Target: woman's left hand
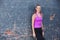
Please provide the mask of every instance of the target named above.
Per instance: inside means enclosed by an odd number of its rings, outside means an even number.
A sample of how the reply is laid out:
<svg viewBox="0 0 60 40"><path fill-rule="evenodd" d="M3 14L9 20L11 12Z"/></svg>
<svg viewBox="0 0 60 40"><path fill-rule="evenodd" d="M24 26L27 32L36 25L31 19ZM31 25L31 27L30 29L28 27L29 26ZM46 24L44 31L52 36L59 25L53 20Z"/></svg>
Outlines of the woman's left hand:
<svg viewBox="0 0 60 40"><path fill-rule="evenodd" d="M43 38L44 36L44 32L42 32Z"/></svg>

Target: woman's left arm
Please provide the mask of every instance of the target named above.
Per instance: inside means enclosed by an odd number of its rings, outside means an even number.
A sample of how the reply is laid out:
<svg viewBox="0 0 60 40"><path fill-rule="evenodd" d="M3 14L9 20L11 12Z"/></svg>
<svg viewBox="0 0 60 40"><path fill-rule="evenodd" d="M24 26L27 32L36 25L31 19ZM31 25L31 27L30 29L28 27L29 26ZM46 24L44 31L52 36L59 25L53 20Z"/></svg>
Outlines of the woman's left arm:
<svg viewBox="0 0 60 40"><path fill-rule="evenodd" d="M44 27L42 22L42 34L44 37Z"/></svg>
<svg viewBox="0 0 60 40"><path fill-rule="evenodd" d="M42 34L44 38L44 28L43 21L41 22L42 26ZM42 14L42 20L43 18L43 12Z"/></svg>

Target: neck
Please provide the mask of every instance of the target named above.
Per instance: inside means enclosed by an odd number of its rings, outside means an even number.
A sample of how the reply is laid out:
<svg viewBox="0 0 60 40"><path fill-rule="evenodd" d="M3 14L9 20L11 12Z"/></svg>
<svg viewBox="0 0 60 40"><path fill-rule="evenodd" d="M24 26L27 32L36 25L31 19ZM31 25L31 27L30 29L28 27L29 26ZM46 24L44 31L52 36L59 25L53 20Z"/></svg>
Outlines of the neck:
<svg viewBox="0 0 60 40"><path fill-rule="evenodd" d="M41 12L36 12L38 14Z"/></svg>

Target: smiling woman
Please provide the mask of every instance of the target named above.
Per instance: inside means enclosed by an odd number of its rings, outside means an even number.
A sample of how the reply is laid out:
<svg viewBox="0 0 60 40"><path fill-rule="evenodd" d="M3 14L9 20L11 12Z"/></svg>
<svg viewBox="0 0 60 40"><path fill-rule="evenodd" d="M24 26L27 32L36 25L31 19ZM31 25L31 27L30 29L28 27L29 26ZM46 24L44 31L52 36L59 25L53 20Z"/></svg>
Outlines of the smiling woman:
<svg viewBox="0 0 60 40"><path fill-rule="evenodd" d="M44 40L44 32L42 31L43 29L43 25L42 21L43 19L43 15L41 11L41 6L38 4L35 9L35 12L32 17L32 25L33 37L36 37L37 39L38 40Z"/></svg>

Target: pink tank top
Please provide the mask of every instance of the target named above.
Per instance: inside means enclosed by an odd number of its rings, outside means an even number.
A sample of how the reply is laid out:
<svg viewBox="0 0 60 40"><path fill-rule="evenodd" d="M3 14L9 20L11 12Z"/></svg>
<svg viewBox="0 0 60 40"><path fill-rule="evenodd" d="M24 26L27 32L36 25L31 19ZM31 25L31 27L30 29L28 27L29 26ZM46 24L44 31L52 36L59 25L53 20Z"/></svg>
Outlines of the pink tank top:
<svg viewBox="0 0 60 40"><path fill-rule="evenodd" d="M42 14L40 18L36 13L36 17L34 21L34 28L41 28L42 27L42 23L41 25L42 21Z"/></svg>

